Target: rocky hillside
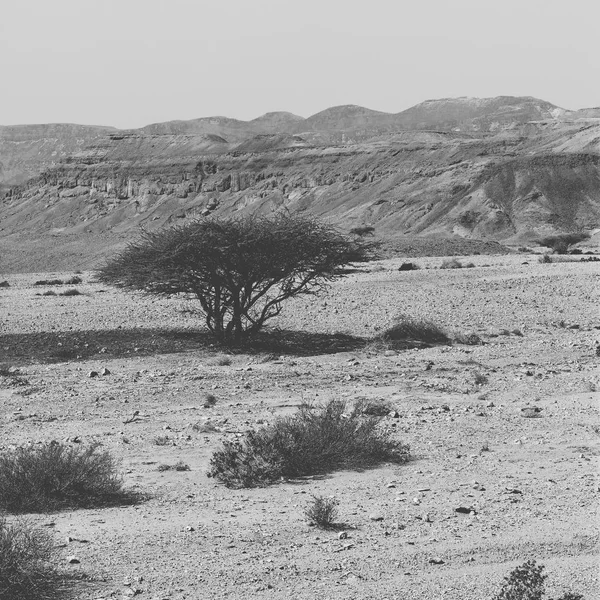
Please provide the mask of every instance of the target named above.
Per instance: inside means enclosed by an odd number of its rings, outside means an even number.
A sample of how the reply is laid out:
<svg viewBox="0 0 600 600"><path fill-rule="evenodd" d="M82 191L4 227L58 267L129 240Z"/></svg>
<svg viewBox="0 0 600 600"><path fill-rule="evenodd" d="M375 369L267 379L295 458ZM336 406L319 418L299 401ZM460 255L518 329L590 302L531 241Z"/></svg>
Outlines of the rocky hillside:
<svg viewBox="0 0 600 600"><path fill-rule="evenodd" d="M229 216L253 212L306 211L327 219L347 229L359 225L372 225L383 238L430 235L519 242L543 233L600 228L600 121L597 108L571 112L532 98L503 97L490 99L463 98L428 101L396 115L353 106L334 107L305 119L289 113L270 113L248 122L220 117L163 123L132 130L66 125L0 127L0 240L0 270L33 270L73 266L90 267L142 226L152 228L210 215Z"/></svg>

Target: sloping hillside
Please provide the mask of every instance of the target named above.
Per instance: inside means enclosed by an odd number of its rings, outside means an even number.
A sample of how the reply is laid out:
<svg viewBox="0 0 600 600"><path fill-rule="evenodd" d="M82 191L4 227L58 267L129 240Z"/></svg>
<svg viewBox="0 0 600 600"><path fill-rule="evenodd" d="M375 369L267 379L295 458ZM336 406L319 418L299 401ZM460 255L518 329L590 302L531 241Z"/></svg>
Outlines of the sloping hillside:
<svg viewBox="0 0 600 600"><path fill-rule="evenodd" d="M10 187L0 205L0 270L30 270L44 261L45 269L59 263L92 266L115 245L131 238L140 226L155 228L193 218L287 211L310 212L348 229L358 225L370 225L383 237L432 235L515 242L553 231L591 230L600 227L600 122L594 119L576 118L546 103L532 99L497 98L475 102L471 99L441 100L413 107L404 130L395 131L400 115L390 115L352 106L336 107L305 120L288 113L272 113L248 123L221 118L161 124L134 131L103 130L77 131L63 143L48 141L51 129L28 133L35 139L25 142L39 149L34 161L29 153L20 162L28 168L21 185ZM312 131L256 134L249 129L272 129L279 127ZM438 122L438 131L428 125Z"/></svg>

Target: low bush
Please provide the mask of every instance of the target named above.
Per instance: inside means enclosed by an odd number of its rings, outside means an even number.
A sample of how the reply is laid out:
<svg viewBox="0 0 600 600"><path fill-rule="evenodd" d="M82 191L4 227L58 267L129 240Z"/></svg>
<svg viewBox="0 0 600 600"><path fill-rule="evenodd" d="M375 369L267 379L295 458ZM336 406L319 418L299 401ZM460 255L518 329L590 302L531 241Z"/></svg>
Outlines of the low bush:
<svg viewBox="0 0 600 600"><path fill-rule="evenodd" d="M359 399L354 406L354 412L365 415L382 417L388 415L392 409L390 403L382 399Z"/></svg>
<svg viewBox="0 0 600 600"><path fill-rule="evenodd" d="M61 296L75 296L82 295L82 293L76 289L72 288L67 290L58 294Z"/></svg>
<svg viewBox="0 0 600 600"><path fill-rule="evenodd" d="M480 386L484 385L488 383L488 377L483 373L479 371L475 371L473 374L473 377L475 385Z"/></svg>
<svg viewBox="0 0 600 600"><path fill-rule="evenodd" d="M419 270L420 267L415 263L411 262L403 262L398 269L398 271L406 271Z"/></svg>
<svg viewBox="0 0 600 600"><path fill-rule="evenodd" d="M185 471L190 471L190 467L182 461L179 461L173 465L165 464L160 464L157 469L157 470L161 472L168 471L176 471L180 472Z"/></svg>
<svg viewBox="0 0 600 600"><path fill-rule="evenodd" d="M452 336L452 342L454 343L466 345L481 345L484 343L480 336L475 333L462 333L458 332Z"/></svg>
<svg viewBox="0 0 600 600"><path fill-rule="evenodd" d="M338 514L338 502L336 499L313 495L312 500L305 508L304 513L309 522L322 529L332 529L335 525L335 520Z"/></svg>
<svg viewBox="0 0 600 600"><path fill-rule="evenodd" d="M494 598L494 600L543 600L545 581L548 576L543 573L545 566L536 564L535 560L529 560L514 569L504 580L503 585L500 591ZM555 600L583 600L583 596L577 593L567 592Z"/></svg>
<svg viewBox="0 0 600 600"><path fill-rule="evenodd" d="M457 259L454 258L450 259L444 260L440 266L440 269L459 269L463 267L462 263Z"/></svg>
<svg viewBox="0 0 600 600"><path fill-rule="evenodd" d="M82 283L82 278L78 276L74 276L64 282L65 284L70 285L77 285Z"/></svg>
<svg viewBox="0 0 600 600"><path fill-rule="evenodd" d="M160 446L168 446L172 445L172 443L171 439L167 436L157 436L153 441L155 445Z"/></svg>
<svg viewBox="0 0 600 600"><path fill-rule="evenodd" d="M50 562L55 556L55 546L49 533L43 530L35 528L26 522L21 521L9 524L4 517L0 517L0 598L8 600L57 600L63 596L62 585L57 573Z"/></svg>
<svg viewBox="0 0 600 600"><path fill-rule="evenodd" d="M409 447L391 439L389 435L378 427L380 419L376 417L365 417L353 410L349 415L344 413L344 402L332 401L320 407L303 405L297 414L277 419L273 424L255 432L248 432L241 440L225 441L222 449L215 452L211 458L209 476L217 478L228 487L235 488L264 486L282 479L294 478L333 471L338 469L364 467L384 462L405 463L409 457Z"/></svg>
<svg viewBox="0 0 600 600"><path fill-rule="evenodd" d="M232 359L228 356L222 356L217 358L212 361L212 364L214 364L217 366L230 366L232 363Z"/></svg>
<svg viewBox="0 0 600 600"><path fill-rule="evenodd" d="M198 422L192 425L192 430L198 433L213 433L218 431L217 427L210 421L206 421L204 422Z"/></svg>
<svg viewBox="0 0 600 600"><path fill-rule="evenodd" d="M412 317L404 314L399 314L396 318L393 325L379 336L383 341L417 341L431 343L447 343L449 338L445 331L433 322L426 319Z"/></svg>
<svg viewBox="0 0 600 600"><path fill-rule="evenodd" d="M63 285L65 281L58 279L52 279L50 280L41 280L35 281L33 285L36 286L49 285L47 286L54 285Z"/></svg>
<svg viewBox="0 0 600 600"><path fill-rule="evenodd" d="M108 504L125 500L128 496L122 489L122 481L116 470L115 463L109 453L100 451L98 443L87 447L70 447L62 443L50 442L35 446L22 447L0 455L0 508L10 512L42 512L64 508L88 507Z"/></svg>
<svg viewBox="0 0 600 600"><path fill-rule="evenodd" d="M217 399L215 395L211 393L206 393L204 397L203 406L205 408L210 408L216 405L217 401Z"/></svg>
<svg viewBox="0 0 600 600"><path fill-rule="evenodd" d="M41 295L44 296L55 296L57 295L56 292L52 291L53 290L49 290L47 291L42 293Z"/></svg>

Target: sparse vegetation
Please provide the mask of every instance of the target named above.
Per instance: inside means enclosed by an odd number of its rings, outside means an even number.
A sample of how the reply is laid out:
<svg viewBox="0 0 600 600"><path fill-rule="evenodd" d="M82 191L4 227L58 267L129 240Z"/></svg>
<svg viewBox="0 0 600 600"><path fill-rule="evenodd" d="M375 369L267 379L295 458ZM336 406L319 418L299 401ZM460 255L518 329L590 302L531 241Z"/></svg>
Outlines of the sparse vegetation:
<svg viewBox="0 0 600 600"><path fill-rule="evenodd" d="M330 226L308 217L279 215L271 218L254 216L236 219L205 219L156 232L144 232L140 237L98 271L98 280L125 288L165 295L180 293L192 294L199 300L207 328L220 343L238 344L262 329L266 322L280 313L285 300L303 294L316 294L330 281L340 276L339 268L351 263L371 259L375 244L343 235Z"/></svg>
<svg viewBox="0 0 600 600"><path fill-rule="evenodd" d="M382 399L360 399L355 403L354 410L357 413L365 415L382 417L388 415L392 409L390 403Z"/></svg>
<svg viewBox="0 0 600 600"><path fill-rule="evenodd" d="M536 243L542 246L552 249L555 254L567 254L570 247L585 240L589 239L590 235L582 232L577 232L573 233L567 233L544 237L536 240Z"/></svg>
<svg viewBox="0 0 600 600"><path fill-rule="evenodd" d="M222 481L226 486L234 488L263 486L274 483L283 478L294 478L346 468L362 467L388 461L399 463L407 462L409 455L408 447L392 439L378 427L379 418L362 416L355 411L344 414L344 402L332 401L321 407L303 405L297 414L277 419L273 424L255 432L249 432L240 440L225 442L223 448L214 453L211 459L209 475Z"/></svg>
<svg viewBox="0 0 600 600"><path fill-rule="evenodd" d="M33 285L36 286L52 286L69 285L73 285L82 284L82 278L76 275L66 280L57 279L39 280L35 281Z"/></svg>
<svg viewBox="0 0 600 600"><path fill-rule="evenodd" d="M452 342L454 343L466 345L481 345L484 343L480 336L473 332L469 333L465 333L457 332L452 337Z"/></svg>
<svg viewBox="0 0 600 600"><path fill-rule="evenodd" d="M374 235L375 228L372 226L360 226L351 229L350 234L356 235L361 237L369 235L370 236Z"/></svg>
<svg viewBox="0 0 600 600"><path fill-rule="evenodd" d="M309 522L322 529L332 529L335 525L335 520L338 515L338 508L339 503L336 499L313 495L312 500L305 508L304 513Z"/></svg>
<svg viewBox="0 0 600 600"><path fill-rule="evenodd" d="M217 399L215 395L211 393L206 393L204 397L203 407L206 408L210 408L217 404Z"/></svg>
<svg viewBox="0 0 600 600"><path fill-rule="evenodd" d="M82 294L79 290L73 288L66 290L63 292L59 293L60 296L75 296L82 295Z"/></svg>
<svg viewBox="0 0 600 600"><path fill-rule="evenodd" d="M173 465L165 464L160 464L156 469L161 472L168 471L176 471L180 472L185 471L191 471L190 467L182 461L179 461Z"/></svg>
<svg viewBox="0 0 600 600"><path fill-rule="evenodd" d="M407 341L416 341L430 343L447 343L449 338L445 331L436 324L429 320L421 318L418 318L403 314L399 314L396 318L393 325L380 335L380 339L386 342Z"/></svg>
<svg viewBox="0 0 600 600"><path fill-rule="evenodd" d="M450 258L452 259L448 259L444 260L440 266L440 269L457 269L462 268L462 264L459 260L455 258Z"/></svg>
<svg viewBox="0 0 600 600"><path fill-rule="evenodd" d="M232 359L228 356L222 356L215 359L214 362L217 366L230 366L232 363Z"/></svg>
<svg viewBox="0 0 600 600"><path fill-rule="evenodd" d="M548 577L543 573L544 569L544 565L537 565L534 560L530 560L515 568L504 581L501 591L495 596L494 600L542 600L544 589L545 579Z"/></svg>
<svg viewBox="0 0 600 600"><path fill-rule="evenodd" d="M34 527L25 521L17 521L9 524L5 517L0 516L0 598L7 600L57 600L62 596L62 586L57 573L51 564L51 560L55 557L55 547L51 535L45 531Z"/></svg>
<svg viewBox="0 0 600 600"><path fill-rule="evenodd" d="M488 377L483 373L479 371L475 371L473 374L473 377L475 385L480 386L484 385L488 383Z"/></svg>
<svg viewBox="0 0 600 600"><path fill-rule="evenodd" d="M36 286L52 286L63 285L64 281L59 279L51 279L49 280L39 280L35 281L33 285Z"/></svg>
<svg viewBox="0 0 600 600"><path fill-rule="evenodd" d="M192 429L196 432L201 433L212 433L218 431L215 425L210 421L203 422L198 422L192 425Z"/></svg>
<svg viewBox="0 0 600 600"><path fill-rule="evenodd" d="M172 445L172 443L171 439L167 436L158 436L154 438L154 444L158 446L167 446Z"/></svg>
<svg viewBox="0 0 600 600"><path fill-rule="evenodd" d="M49 290L44 292L40 295L45 296L55 296L57 295L56 292L52 291L53 290Z"/></svg>
<svg viewBox="0 0 600 600"><path fill-rule="evenodd" d="M116 470L115 462L107 451L99 451L99 444L94 444L87 447L70 447L62 443L52 442L38 445L18 448L0 455L0 508L10 512L42 512L64 508L86 507L108 504L125 499L126 495L122 489L122 481Z"/></svg>
<svg viewBox="0 0 600 600"><path fill-rule="evenodd" d="M494 600L542 600L544 595L545 581L548 577L544 573L545 566L537 563L533 560L529 560L514 569L504 580L502 588L498 594L494 597ZM579 593L567 592L555 600L583 600L583 596Z"/></svg>

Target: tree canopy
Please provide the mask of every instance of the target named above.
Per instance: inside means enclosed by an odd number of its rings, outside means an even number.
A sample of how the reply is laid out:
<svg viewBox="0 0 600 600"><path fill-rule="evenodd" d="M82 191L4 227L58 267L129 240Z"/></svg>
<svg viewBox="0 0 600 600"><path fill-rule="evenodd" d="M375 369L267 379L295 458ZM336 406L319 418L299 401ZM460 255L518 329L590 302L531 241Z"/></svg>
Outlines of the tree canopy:
<svg viewBox="0 0 600 600"><path fill-rule="evenodd" d="M208 328L219 341L236 343L261 329L267 320L279 314L286 299L302 294L318 293L328 282L341 275L339 268L350 263L367 260L372 256L374 244L349 238L330 226L313 218L286 215L271 217L247 217L235 219L211 218L153 232L143 231L140 237L100 268L97 275L100 281L121 287L159 294L189 293L198 298Z"/></svg>
<svg viewBox="0 0 600 600"><path fill-rule="evenodd" d="M577 232L573 233L567 233L548 236L538 239L537 244L550 248L555 252L559 254L564 254L568 252L569 247L587 239L589 239L590 235L582 232Z"/></svg>

